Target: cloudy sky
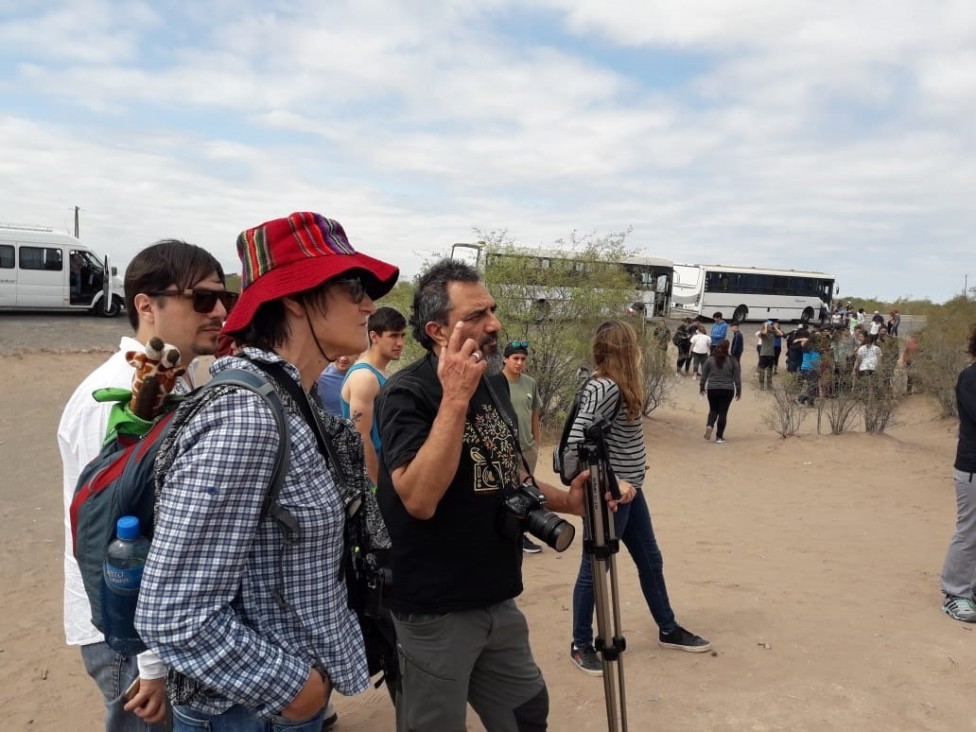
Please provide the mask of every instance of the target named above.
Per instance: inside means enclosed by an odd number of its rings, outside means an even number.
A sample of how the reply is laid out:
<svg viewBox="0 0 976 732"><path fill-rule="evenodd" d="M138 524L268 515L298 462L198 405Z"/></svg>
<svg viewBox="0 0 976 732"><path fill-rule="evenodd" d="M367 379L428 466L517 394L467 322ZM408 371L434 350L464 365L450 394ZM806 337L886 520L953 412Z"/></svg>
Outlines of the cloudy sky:
<svg viewBox="0 0 976 732"><path fill-rule="evenodd" d="M297 210L315 210L342 221L354 245L414 273L423 257L482 231L504 230L523 245L548 245L575 232L603 234L631 229L629 247L671 260L823 270L837 275L842 294L947 298L976 282L976 4L970 0L519 0L241 0L129 2L0 0L0 221L43 224L70 231L75 204L81 207L81 239L124 265L140 247L162 237L182 237L213 250L231 271L239 271L233 242L239 230Z"/></svg>

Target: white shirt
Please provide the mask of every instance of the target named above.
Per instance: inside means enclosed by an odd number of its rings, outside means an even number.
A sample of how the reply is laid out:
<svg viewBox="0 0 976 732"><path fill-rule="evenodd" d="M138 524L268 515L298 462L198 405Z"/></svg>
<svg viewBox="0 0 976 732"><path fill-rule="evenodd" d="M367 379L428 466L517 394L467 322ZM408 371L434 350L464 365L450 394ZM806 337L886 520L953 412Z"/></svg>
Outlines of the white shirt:
<svg viewBox="0 0 976 732"><path fill-rule="evenodd" d="M711 338L706 334L699 332L692 337L691 342L691 352L699 354L705 354L709 353L711 342Z"/></svg>
<svg viewBox="0 0 976 732"><path fill-rule="evenodd" d="M859 347L856 354L861 357L859 367L859 371L877 371L881 354L881 348L876 345L870 344L866 344Z"/></svg>
<svg viewBox="0 0 976 732"><path fill-rule="evenodd" d="M57 437L63 465L64 539L64 630L67 644L82 646L104 641L103 634L91 624L91 609L78 565L74 557L69 510L79 476L84 467L99 454L105 436L112 403L98 403L92 397L92 391L107 387L132 388L133 367L124 359L127 351L144 351L142 344L130 337L122 337L118 351L94 371L77 387L65 407L58 428ZM166 676L166 666L150 651L138 656L140 676L146 680Z"/></svg>

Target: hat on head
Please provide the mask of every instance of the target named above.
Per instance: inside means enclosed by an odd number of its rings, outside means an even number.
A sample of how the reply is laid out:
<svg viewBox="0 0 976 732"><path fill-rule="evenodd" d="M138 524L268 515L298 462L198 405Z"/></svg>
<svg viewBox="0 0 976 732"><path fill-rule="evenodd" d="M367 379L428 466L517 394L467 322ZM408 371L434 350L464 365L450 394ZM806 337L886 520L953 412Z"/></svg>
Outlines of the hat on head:
<svg viewBox="0 0 976 732"><path fill-rule="evenodd" d="M311 212L296 212L285 218L269 221L241 233L236 242L242 265L242 290L240 298L224 324L223 332L232 333L248 327L259 305L317 287L326 281L344 274L360 274L367 294L375 300L389 292L398 280L399 270L394 266L355 251L341 225L336 221Z"/></svg>
<svg viewBox="0 0 976 732"><path fill-rule="evenodd" d="M504 347L503 355L504 359L516 353L520 353L527 356L528 344L526 341L512 341Z"/></svg>

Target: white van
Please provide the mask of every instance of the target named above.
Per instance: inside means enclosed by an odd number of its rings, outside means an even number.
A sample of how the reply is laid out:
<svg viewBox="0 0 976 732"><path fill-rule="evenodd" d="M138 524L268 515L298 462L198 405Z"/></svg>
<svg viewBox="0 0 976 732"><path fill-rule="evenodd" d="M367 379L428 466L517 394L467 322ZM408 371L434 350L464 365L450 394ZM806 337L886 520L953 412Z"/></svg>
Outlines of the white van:
<svg viewBox="0 0 976 732"><path fill-rule="evenodd" d="M109 267L108 258L99 256L73 236L55 232L49 228L7 225L0 225L0 309L34 310L39 309L78 310L84 309L106 317L116 317L124 307L123 285L115 267Z"/></svg>

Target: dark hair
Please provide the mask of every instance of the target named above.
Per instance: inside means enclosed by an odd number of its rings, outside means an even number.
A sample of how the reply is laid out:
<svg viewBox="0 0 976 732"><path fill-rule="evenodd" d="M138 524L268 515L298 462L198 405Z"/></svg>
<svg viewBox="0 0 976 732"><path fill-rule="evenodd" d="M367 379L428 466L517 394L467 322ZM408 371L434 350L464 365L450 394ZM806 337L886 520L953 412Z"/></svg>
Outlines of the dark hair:
<svg viewBox="0 0 976 732"><path fill-rule="evenodd" d="M410 321L414 338L428 351L432 350L434 342L426 332L425 327L428 322L434 322L443 325L447 323L447 316L451 308L451 303L446 289L451 282L477 283L481 281L478 272L468 264L450 259L442 259L416 278Z"/></svg>
<svg viewBox="0 0 976 732"><path fill-rule="evenodd" d="M382 336L386 331L398 332L406 329L406 319L400 312L391 307L385 306L377 309L369 318L367 324L367 332L374 332Z"/></svg>
<svg viewBox="0 0 976 732"><path fill-rule="evenodd" d="M730 342L723 338L714 348L712 355L714 357L716 365L720 368L724 368L725 362L729 355Z"/></svg>
<svg viewBox="0 0 976 732"><path fill-rule="evenodd" d="M229 334L240 347L251 346L270 352L287 341L290 335L283 297L262 303L257 309L249 324L245 328ZM325 314L327 310L327 301L328 291L337 278L332 278L317 286L288 296L294 299L305 308ZM338 278L344 278L345 274Z"/></svg>
<svg viewBox="0 0 976 732"><path fill-rule="evenodd" d="M976 325L973 325L970 333L968 342L967 347L967 353L976 359Z"/></svg>
<svg viewBox="0 0 976 732"><path fill-rule="evenodd" d="M224 283L224 272L218 260L204 249L181 240L167 239L157 242L139 252L128 265L124 278L125 308L133 330L138 330L139 318L134 302L136 295L165 290L174 285L180 290L186 290L214 274Z"/></svg>
<svg viewBox="0 0 976 732"><path fill-rule="evenodd" d="M721 312L720 311L716 311L713 315L713 319L721 319L723 316Z"/></svg>

